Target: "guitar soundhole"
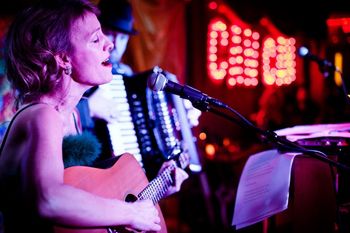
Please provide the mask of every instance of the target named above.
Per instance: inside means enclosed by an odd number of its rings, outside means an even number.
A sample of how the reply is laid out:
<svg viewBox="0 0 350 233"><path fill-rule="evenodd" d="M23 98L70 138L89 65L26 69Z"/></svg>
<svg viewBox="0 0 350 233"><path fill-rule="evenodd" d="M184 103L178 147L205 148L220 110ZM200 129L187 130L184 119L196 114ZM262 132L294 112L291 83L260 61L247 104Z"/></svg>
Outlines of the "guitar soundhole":
<svg viewBox="0 0 350 233"><path fill-rule="evenodd" d="M135 195L129 194L128 194L125 199L126 202L134 202L138 199L137 198Z"/></svg>

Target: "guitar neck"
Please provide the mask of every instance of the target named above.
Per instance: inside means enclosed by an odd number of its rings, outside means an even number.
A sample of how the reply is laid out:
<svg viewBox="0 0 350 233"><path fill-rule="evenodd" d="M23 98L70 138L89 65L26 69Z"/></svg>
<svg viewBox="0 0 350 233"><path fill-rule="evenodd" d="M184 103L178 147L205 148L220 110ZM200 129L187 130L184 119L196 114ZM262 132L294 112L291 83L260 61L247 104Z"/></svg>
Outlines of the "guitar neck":
<svg viewBox="0 0 350 233"><path fill-rule="evenodd" d="M142 200L147 199L148 199L152 200L155 205L159 200L163 198L170 186L171 186L175 183L172 173L175 169L175 165L170 165L172 166L167 167L164 171L149 183L146 188L141 191L138 196L138 199Z"/></svg>
<svg viewBox="0 0 350 233"><path fill-rule="evenodd" d="M163 198L170 186L174 185L175 181L174 178L173 173L176 167L174 164L173 164L168 167L159 175L154 179L138 194L137 198L141 200L148 199L152 200L154 204L158 203L159 200ZM189 159L188 154L184 153L182 153L176 161L179 167L183 169L184 168L188 165L189 161Z"/></svg>

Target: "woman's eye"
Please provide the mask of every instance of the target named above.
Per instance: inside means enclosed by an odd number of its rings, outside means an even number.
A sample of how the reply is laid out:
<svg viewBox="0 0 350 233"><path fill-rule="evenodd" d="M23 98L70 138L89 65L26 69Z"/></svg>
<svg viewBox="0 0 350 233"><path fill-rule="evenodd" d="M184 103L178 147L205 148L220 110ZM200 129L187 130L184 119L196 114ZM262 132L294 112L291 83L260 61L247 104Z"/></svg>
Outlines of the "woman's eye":
<svg viewBox="0 0 350 233"><path fill-rule="evenodd" d="M93 43L98 43L99 41L99 37L97 36L93 39Z"/></svg>

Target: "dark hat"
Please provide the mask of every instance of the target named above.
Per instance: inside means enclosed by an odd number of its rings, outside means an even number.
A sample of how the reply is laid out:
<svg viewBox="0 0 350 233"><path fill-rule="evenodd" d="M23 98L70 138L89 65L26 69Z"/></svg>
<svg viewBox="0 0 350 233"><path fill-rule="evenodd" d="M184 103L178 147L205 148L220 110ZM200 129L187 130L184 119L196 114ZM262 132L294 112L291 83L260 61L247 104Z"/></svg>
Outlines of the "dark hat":
<svg viewBox="0 0 350 233"><path fill-rule="evenodd" d="M105 27L128 34L133 35L138 33L133 27L134 18L133 17L131 4L126 0L100 0L98 6L101 12L99 18L100 21L103 27Z"/></svg>

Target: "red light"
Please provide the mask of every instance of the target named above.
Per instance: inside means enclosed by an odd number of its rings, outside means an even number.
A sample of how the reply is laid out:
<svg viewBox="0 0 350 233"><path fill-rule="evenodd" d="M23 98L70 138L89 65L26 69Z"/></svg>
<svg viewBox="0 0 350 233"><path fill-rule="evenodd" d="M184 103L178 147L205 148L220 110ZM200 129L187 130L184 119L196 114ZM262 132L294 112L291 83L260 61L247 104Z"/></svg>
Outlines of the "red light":
<svg viewBox="0 0 350 233"><path fill-rule="evenodd" d="M218 6L216 2L214 1L213 1L208 4L208 8L211 10L213 10L217 9L217 5Z"/></svg>

